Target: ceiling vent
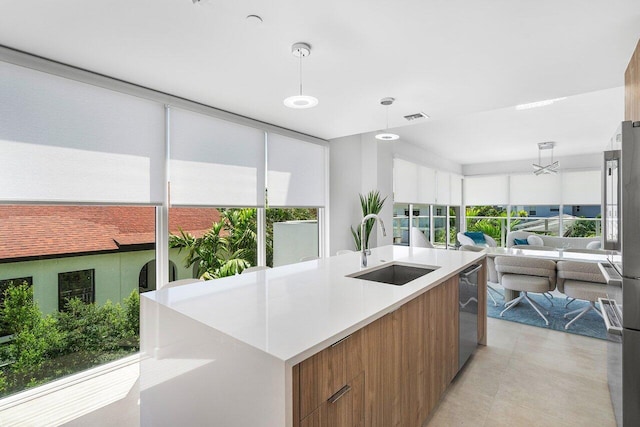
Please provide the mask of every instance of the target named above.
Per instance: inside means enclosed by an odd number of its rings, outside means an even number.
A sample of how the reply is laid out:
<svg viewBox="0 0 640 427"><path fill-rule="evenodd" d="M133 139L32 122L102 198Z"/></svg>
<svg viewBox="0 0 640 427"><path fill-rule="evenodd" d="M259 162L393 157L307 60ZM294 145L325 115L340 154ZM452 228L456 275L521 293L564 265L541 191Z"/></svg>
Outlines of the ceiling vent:
<svg viewBox="0 0 640 427"><path fill-rule="evenodd" d="M419 113L412 114L404 116L404 118L408 121L412 121L423 118L429 118L429 116L423 112L419 112Z"/></svg>

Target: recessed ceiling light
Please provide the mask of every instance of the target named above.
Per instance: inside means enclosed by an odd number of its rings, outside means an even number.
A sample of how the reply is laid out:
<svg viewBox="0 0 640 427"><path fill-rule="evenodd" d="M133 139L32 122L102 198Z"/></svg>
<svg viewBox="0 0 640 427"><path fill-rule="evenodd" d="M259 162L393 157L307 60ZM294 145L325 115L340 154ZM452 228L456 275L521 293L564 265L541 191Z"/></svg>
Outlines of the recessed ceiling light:
<svg viewBox="0 0 640 427"><path fill-rule="evenodd" d="M566 98L567 97L563 97L559 98L551 99L541 101L524 104L520 104L515 107L516 110L523 110L541 107L550 105L558 101L565 100Z"/></svg>

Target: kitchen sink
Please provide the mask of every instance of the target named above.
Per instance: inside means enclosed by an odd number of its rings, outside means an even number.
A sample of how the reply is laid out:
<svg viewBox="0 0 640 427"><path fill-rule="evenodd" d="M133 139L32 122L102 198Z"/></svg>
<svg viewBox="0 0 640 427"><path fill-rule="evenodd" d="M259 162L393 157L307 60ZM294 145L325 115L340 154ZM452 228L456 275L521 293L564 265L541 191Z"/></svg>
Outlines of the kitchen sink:
<svg viewBox="0 0 640 427"><path fill-rule="evenodd" d="M420 266L408 264L394 263L389 264L345 276L354 278L400 286L434 271L440 267Z"/></svg>

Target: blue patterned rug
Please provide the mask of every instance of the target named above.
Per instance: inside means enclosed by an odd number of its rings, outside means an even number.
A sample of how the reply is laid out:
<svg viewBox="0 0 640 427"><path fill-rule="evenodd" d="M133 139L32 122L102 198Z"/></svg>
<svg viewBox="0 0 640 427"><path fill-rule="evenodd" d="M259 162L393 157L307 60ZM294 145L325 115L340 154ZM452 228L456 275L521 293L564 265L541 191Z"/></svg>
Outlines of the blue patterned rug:
<svg viewBox="0 0 640 427"><path fill-rule="evenodd" d="M487 312L489 317L521 323L544 328L602 339L606 339L606 328L603 320L598 314L593 311L589 312L580 319L570 326L568 330L563 327L574 317L567 319L563 317L565 313L584 307L590 303L578 300L571 303L568 308L564 307L567 301L563 296L556 296L552 299L554 306L550 307L548 300L541 295L537 294L529 294L530 297L548 311L549 326L546 326L544 321L527 301L520 302L519 305L504 313L504 317L500 317L500 313L504 308L504 300L494 294L499 305L495 307L491 298L487 298Z"/></svg>

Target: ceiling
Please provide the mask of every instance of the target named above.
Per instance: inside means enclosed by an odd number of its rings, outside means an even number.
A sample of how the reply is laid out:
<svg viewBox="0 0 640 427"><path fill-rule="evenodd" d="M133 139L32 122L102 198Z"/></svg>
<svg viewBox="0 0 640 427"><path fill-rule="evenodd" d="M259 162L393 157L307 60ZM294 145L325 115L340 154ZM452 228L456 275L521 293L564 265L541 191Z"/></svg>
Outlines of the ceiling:
<svg viewBox="0 0 640 427"><path fill-rule="evenodd" d="M103 2L72 0L5 0L0 3L0 40L1 44L199 102L262 121L326 139L374 131L385 126L385 109L378 104L381 97L392 96L398 100L389 109L389 127L406 126L404 115L424 111L431 119L398 130L402 138L460 163L536 157L536 142L558 140L558 150L578 151L595 147L595 136L609 135L621 119L623 74L640 34L640 2L636 0L544 0L530 1L494 0L323 0L206 0L194 5L191 0L111 0ZM304 93L316 96L321 104L310 110L290 110L281 101L298 91L298 61L290 52L291 44L301 41L311 43L313 53L303 61ZM552 106L514 114L513 105L561 97L571 98ZM264 23L256 25L244 19L249 14L261 15ZM553 111L573 106L581 109L558 116ZM604 116L580 114L595 110L608 112Z"/></svg>

